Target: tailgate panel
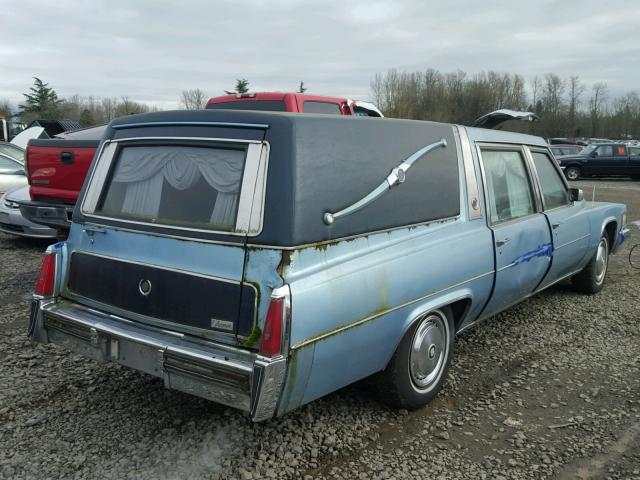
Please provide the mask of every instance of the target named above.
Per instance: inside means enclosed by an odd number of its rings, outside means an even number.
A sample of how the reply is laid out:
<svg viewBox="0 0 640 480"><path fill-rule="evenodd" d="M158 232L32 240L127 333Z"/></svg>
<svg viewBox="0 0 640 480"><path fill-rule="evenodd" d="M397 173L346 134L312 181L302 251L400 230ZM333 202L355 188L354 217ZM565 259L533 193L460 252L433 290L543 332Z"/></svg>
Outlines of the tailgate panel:
<svg viewBox="0 0 640 480"><path fill-rule="evenodd" d="M254 324L256 293L252 286L229 280L114 259L85 253L74 252L71 259L67 287L73 294L141 315L169 322L206 330L212 330L235 334L236 328L240 326L238 333L242 335L244 330Z"/></svg>
<svg viewBox="0 0 640 480"><path fill-rule="evenodd" d="M32 140L29 144L27 152L27 166L31 190L32 200L55 198L70 203L75 203L80 190L98 145L100 141L77 141L57 139L55 140Z"/></svg>

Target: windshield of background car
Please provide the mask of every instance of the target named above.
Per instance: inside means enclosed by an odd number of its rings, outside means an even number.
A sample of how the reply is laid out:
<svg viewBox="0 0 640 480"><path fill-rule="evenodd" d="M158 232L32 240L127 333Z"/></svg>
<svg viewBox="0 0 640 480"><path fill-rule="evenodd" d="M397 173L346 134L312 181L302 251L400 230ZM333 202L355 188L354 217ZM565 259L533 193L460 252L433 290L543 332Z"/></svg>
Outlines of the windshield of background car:
<svg viewBox="0 0 640 480"><path fill-rule="evenodd" d="M8 156L21 162L24 162L24 158L25 152L24 150L16 146L4 142L0 144L0 153Z"/></svg>
<svg viewBox="0 0 640 480"><path fill-rule="evenodd" d="M286 107L283 100L242 100L236 101L215 103L211 103L206 106L206 109L216 109L239 110L273 111L286 111Z"/></svg>
<svg viewBox="0 0 640 480"><path fill-rule="evenodd" d="M246 154L246 148L179 145L135 145L120 147L95 213L99 215L150 224L230 231L235 227L241 185Z"/></svg>
<svg viewBox="0 0 640 480"><path fill-rule="evenodd" d="M588 155L595 151L597 147L597 145L590 145L586 147L580 152L580 155Z"/></svg>

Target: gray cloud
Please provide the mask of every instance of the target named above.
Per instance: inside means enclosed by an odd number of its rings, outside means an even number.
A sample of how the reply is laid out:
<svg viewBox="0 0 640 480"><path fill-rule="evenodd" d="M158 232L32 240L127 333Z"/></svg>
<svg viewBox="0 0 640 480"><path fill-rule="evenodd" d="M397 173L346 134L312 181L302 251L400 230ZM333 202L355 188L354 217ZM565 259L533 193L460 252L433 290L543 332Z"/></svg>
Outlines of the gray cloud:
<svg viewBox="0 0 640 480"><path fill-rule="evenodd" d="M199 87L213 97L232 87L236 78L248 78L254 90L294 90L302 79L313 93L367 98L372 75L393 68L415 70L434 68L444 71L462 70L471 74L486 70L509 71L530 77L552 71L562 76L578 75L587 83L606 81L614 95L637 89L640 59L640 3L610 0L606 5L599 1L533 2L450 0L446 2L420 1L322 1L264 0L245 2L219 0L174 2L141 0L134 2L98 0L90 2L68 1L45 2L0 0L4 40L0 46L0 96L18 103L37 75L63 95L122 96L167 107L174 107L182 89Z"/></svg>

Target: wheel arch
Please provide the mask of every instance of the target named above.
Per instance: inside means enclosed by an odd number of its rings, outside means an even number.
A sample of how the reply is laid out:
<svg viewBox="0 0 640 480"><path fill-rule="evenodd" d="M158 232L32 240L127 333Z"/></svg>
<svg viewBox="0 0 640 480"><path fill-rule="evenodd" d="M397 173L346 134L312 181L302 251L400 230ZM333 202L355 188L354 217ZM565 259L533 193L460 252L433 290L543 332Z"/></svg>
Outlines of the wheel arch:
<svg viewBox="0 0 640 480"><path fill-rule="evenodd" d="M610 217L603 222L603 226L601 230L602 234L606 233L609 244L609 254L614 247L617 234L618 230L617 221L614 217Z"/></svg>
<svg viewBox="0 0 640 480"><path fill-rule="evenodd" d="M473 292L469 289L462 289L440 297L430 299L418 305L407 314L401 334L398 337L390 356L386 359L385 366L387 365L398 348L399 344L413 325L428 313L437 310L449 310L453 318L454 328L453 336L455 336L470 310L473 303Z"/></svg>

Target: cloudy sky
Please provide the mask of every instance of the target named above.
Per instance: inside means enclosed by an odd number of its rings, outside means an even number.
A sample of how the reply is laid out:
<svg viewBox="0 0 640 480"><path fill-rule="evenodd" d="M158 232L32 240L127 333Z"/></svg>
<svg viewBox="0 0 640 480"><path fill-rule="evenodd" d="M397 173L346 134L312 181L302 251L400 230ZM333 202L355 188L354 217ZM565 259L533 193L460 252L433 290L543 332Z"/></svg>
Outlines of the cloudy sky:
<svg viewBox="0 0 640 480"><path fill-rule="evenodd" d="M527 79L551 71L563 76L578 75L589 84L605 80L612 95L640 89L640 1L497 1L459 0L353 1L345 0L167 1L157 0L28 1L0 0L1 37L0 48L0 98L19 103L37 75L50 84L62 98L75 94L105 97L127 95L132 99L168 108L176 106L181 90L198 87L212 97L232 88L236 78L248 78L253 90L295 90L302 79L311 93L369 98L372 75L393 68L404 70L438 69L446 72L460 69L468 73L492 70L523 74Z"/></svg>

